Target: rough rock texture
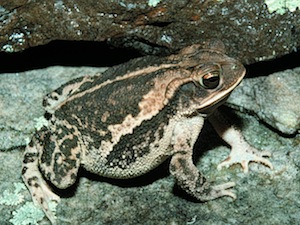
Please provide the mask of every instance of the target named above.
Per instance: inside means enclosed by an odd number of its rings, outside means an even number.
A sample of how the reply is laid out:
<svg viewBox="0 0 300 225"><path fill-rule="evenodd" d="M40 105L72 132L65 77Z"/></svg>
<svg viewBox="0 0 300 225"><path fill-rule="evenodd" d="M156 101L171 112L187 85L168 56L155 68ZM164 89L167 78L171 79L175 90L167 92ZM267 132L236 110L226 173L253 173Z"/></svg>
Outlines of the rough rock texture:
<svg viewBox="0 0 300 225"><path fill-rule="evenodd" d="M288 134L300 133L300 68L296 68L296 69L279 72L273 74L266 77L261 77L249 79L244 79L241 84L230 97L227 102L231 107L237 107L241 110L244 110L257 116L262 120L283 133Z"/></svg>
<svg viewBox="0 0 300 225"><path fill-rule="evenodd" d="M217 136L207 123L201 135L195 150L195 161L199 169L211 180L221 183L231 180L237 183L235 188L238 198L234 201L227 197L204 203L200 203L191 198L177 188L168 172L168 161L150 173L139 178L124 181L107 179L82 171L78 183L73 187L59 193L64 197L57 208L58 224L66 225L111 224L171 224L203 225L214 224L298 224L300 220L299 208L300 204L300 146L300 134L288 138L282 136L260 123L253 117L244 113L235 112L222 107L242 130L246 139L255 147L272 153L271 161L274 167L274 171L258 164L250 164L250 170L248 174L244 174L239 165L217 171L216 167L218 163L225 159L230 151ZM98 72L100 69L52 67L47 69L28 71L23 73L1 74L0 85L1 120L0 147L1 168L0 173L0 224L35 224L50 224L32 204L29 193L22 183L20 175L22 154L24 150L25 140L30 138L34 131L35 119L43 115L42 104L42 97L48 92L76 76ZM241 100L245 97L240 94Z"/></svg>
<svg viewBox="0 0 300 225"><path fill-rule="evenodd" d="M300 45L300 10L294 10L296 3L292 11L286 8L286 13L274 11L273 6L263 0L250 1L242 0L232 1L194 0L190 1L156 0L101 0L97 1L43 0L36 1L18 0L9 1L0 0L0 51L9 52L16 52L34 46L46 44L52 40L70 40L107 41L113 45L137 49L144 54L162 54L172 52L193 43L198 43L211 38L217 38L223 41L229 50L229 55L240 58L244 63L248 63L277 57L296 50Z"/></svg>

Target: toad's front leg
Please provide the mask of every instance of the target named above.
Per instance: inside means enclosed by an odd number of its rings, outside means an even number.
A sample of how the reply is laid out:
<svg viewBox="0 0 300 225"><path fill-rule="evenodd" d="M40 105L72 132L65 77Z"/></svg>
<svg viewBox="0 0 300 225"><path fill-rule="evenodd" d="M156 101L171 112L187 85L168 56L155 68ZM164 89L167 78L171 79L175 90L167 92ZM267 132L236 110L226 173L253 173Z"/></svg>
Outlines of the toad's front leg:
<svg viewBox="0 0 300 225"><path fill-rule="evenodd" d="M174 130L173 145L175 153L172 157L170 164L170 172L175 178L179 186L188 193L197 199L201 201L206 201L218 198L224 196L229 196L233 198L236 198L235 194L230 190L235 184L234 182L230 182L219 185L212 185L212 183L208 182L193 163L192 159L193 147L196 141L203 124L203 118L199 117L195 117L193 118L186 118L178 123L177 124Z"/></svg>
<svg viewBox="0 0 300 225"><path fill-rule="evenodd" d="M264 157L270 157L270 153L266 151L260 151L251 146L247 143L239 130L238 130L228 123L226 118L216 109L213 114L209 116L209 121L213 126L221 138L226 142L232 147L230 155L223 162L218 165L218 169L221 169L223 167L228 167L234 164L241 164L242 167L245 173L247 173L249 169L249 163L252 162L262 163L272 169L273 169L271 162Z"/></svg>

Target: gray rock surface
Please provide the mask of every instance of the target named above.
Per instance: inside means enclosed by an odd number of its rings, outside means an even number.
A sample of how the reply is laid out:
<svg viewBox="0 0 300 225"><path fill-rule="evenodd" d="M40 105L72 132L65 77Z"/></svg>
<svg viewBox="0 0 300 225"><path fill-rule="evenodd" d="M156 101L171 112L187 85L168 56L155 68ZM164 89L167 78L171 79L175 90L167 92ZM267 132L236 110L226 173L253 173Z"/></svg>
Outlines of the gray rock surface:
<svg viewBox="0 0 300 225"><path fill-rule="evenodd" d="M266 77L261 77L249 79L244 79L238 88L231 95L227 102L228 105L253 114L276 129L286 134L294 134L300 131L300 68L296 68L296 69L279 72L273 74Z"/></svg>
<svg viewBox="0 0 300 225"><path fill-rule="evenodd" d="M140 178L122 181L106 179L81 171L78 183L73 187L60 193L63 197L57 209L58 224L86 225L95 224L185 224L189 225L228 224L299 224L300 218L299 210L300 204L300 146L300 138L299 134L291 138L284 137L264 126L252 116L245 113L235 112L225 107L222 108L242 131L249 143L259 149L270 151L272 155L270 159L275 169L271 170L262 165L251 163L249 174L244 174L239 165L218 171L216 168L218 163L225 159L230 151L217 136L208 123L201 133L195 151L195 161L198 167L210 180L214 180L218 183L233 181L237 184L235 188L237 196L235 201L227 197L204 203L197 202L175 187L173 178L169 175L167 162L150 173ZM20 172L25 142L31 137L34 131L35 119L43 115L41 102L44 95L68 80L80 75L98 73L100 68L73 68L54 67L45 69L30 71L22 73L0 75L0 100L1 110L0 157L1 161L0 180L0 224L27 224L31 223L46 224L50 223L33 207L29 193L22 183Z"/></svg>

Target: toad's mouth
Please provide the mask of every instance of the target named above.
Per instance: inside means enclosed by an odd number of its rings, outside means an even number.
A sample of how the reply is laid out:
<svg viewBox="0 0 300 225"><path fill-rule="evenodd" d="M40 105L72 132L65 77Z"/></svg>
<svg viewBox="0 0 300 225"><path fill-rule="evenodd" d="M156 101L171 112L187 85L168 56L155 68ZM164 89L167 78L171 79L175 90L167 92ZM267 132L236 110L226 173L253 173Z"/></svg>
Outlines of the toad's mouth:
<svg viewBox="0 0 300 225"><path fill-rule="evenodd" d="M221 105L224 104L230 95L231 91L229 94L225 95L221 98L216 101L215 101L211 104L205 107L202 107L198 109L198 112L202 114L209 114L211 113Z"/></svg>

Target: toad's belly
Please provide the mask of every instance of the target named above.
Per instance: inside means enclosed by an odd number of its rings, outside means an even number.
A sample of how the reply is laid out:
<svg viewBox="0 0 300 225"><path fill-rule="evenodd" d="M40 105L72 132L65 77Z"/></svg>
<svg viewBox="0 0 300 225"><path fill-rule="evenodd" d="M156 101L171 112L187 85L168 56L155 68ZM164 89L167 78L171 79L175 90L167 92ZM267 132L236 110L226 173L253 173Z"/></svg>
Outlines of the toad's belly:
<svg viewBox="0 0 300 225"><path fill-rule="evenodd" d="M120 161L114 160L110 162L106 159L88 160L90 162L87 164L83 162L83 167L87 170L98 175L111 178L122 179L133 178L145 174L159 165L169 157L170 157L173 149L166 149L164 154L158 153L161 151L152 151L154 152L143 157L139 157L132 161L128 158ZM167 151L170 154L166 154Z"/></svg>
<svg viewBox="0 0 300 225"><path fill-rule="evenodd" d="M101 143L100 149L87 149L81 160L83 167L89 171L102 176L122 179L139 176L146 173L156 167L170 156L174 154L172 144L172 136L176 122L170 122L156 130L148 129L138 134L134 133L119 141L117 144L113 145L105 144Z"/></svg>

